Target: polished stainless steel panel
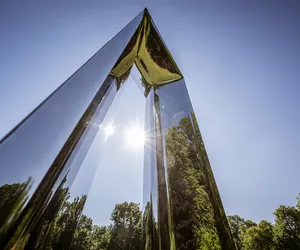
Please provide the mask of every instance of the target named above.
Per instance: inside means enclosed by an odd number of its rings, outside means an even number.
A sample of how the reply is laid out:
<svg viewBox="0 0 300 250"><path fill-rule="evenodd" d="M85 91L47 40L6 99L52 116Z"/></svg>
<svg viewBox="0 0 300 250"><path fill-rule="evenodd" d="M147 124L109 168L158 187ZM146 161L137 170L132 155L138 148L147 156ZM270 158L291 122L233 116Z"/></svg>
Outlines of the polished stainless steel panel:
<svg viewBox="0 0 300 250"><path fill-rule="evenodd" d="M128 249L132 250L147 249L236 249L234 244L220 197L207 156L193 109L187 91L183 76L162 39L148 11L144 10L76 72L59 88L0 142L0 249ZM141 205L137 201L127 200L117 202L109 215L100 209L101 216L106 219L110 216L110 224L95 224L93 216L85 212L89 201L88 197L92 181L102 181L95 178L98 169L110 167L98 164L108 137L101 128L115 97L130 74L134 63L141 74L140 81L146 100L144 143L143 199ZM119 183L113 183L120 190Z"/></svg>
<svg viewBox="0 0 300 250"><path fill-rule="evenodd" d="M176 82L156 88L151 97L153 101L147 103L154 108L154 125L156 144L152 147L156 154L156 159L150 163L152 169L156 167L157 173L156 178L151 186L153 191L158 190L157 201L157 206L152 206L152 210L157 210L157 221L159 249L235 249L228 223L221 201L220 197L207 156L193 109L188 95L184 80L183 79ZM148 162L144 168L149 168ZM151 238L149 234L145 238ZM148 152L148 154L153 154L153 152Z"/></svg>
<svg viewBox="0 0 300 250"><path fill-rule="evenodd" d="M0 220L0 248L8 248L26 245L32 234L31 230L35 228L54 195L57 189L67 182L72 183L71 179L75 177L95 135L93 126L89 123L102 105L102 101L105 96L112 82L107 76L129 42L136 32L143 17L143 13L141 13L133 20L77 71L34 111L2 140L0 144L0 175L1 195ZM72 178L63 177L70 174Z"/></svg>

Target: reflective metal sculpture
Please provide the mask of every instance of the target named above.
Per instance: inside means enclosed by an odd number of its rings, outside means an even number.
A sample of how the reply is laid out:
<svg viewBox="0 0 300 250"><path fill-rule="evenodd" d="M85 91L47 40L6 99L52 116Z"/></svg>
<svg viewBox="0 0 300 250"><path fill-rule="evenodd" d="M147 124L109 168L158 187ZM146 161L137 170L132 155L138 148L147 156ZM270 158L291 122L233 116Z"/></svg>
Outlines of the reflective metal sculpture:
<svg viewBox="0 0 300 250"><path fill-rule="evenodd" d="M235 249L226 217L187 91L183 76L159 34L146 8L77 71L2 140L0 146L0 249L200 249ZM143 196L142 210L134 203L117 204L111 217L115 222L109 226L93 226L91 220L82 213L88 195L91 182L98 166L97 157L105 140L99 128L118 91L125 82L134 63L142 75L141 82L146 100Z"/></svg>

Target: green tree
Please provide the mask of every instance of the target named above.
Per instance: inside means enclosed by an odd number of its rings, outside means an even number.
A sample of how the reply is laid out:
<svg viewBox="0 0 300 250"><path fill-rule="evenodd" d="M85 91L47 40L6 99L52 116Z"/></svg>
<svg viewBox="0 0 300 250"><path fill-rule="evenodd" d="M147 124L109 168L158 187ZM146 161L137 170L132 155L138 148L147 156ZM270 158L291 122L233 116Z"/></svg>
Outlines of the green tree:
<svg viewBox="0 0 300 250"><path fill-rule="evenodd" d="M241 228L243 224L244 226L245 221L244 219L237 215L233 215L235 216L228 216L228 221L231 229L232 235L238 250L242 249L242 243L241 238L242 230Z"/></svg>
<svg viewBox="0 0 300 250"><path fill-rule="evenodd" d="M242 238L243 240L243 245L245 250L268 250L275 249L275 245L273 239L273 226L272 224L268 222L263 220L256 226L252 226L245 231Z"/></svg>
<svg viewBox="0 0 300 250"><path fill-rule="evenodd" d="M245 233L249 228L257 226L258 225L254 222L250 220L246 220L237 215L232 215L234 216L228 216L228 220L231 230L234 241L238 250L243 249L243 238L245 234Z"/></svg>
<svg viewBox="0 0 300 250"><path fill-rule="evenodd" d="M230 224L233 236L238 247L238 249L250 250L262 250L266 249L283 250L289 250L300 249L300 196L298 196L296 206L287 206L281 205L276 209L274 213L275 217L275 222L276 223L272 224L263 220L257 225L257 224L250 220L245 220L237 215L233 216L228 216L228 220Z"/></svg>
<svg viewBox="0 0 300 250"><path fill-rule="evenodd" d="M142 226L142 249L146 250L159 249L158 235L157 230L157 223L153 214L153 207L152 198L149 199L151 200L147 202L144 209L143 216L142 221L143 219Z"/></svg>
<svg viewBox="0 0 300 250"><path fill-rule="evenodd" d="M281 205L276 210L274 213L275 217L274 235L274 239L279 249L300 249L300 217L299 202L299 198L298 203L296 207L293 207Z"/></svg>
<svg viewBox="0 0 300 250"><path fill-rule="evenodd" d="M125 202L120 204L117 204L112 212L111 217L112 224L110 225L111 237L109 246L108 250L117 250L121 249L128 250L135 250L140 249L141 243L141 223L142 217L141 212L139 209L139 204L131 202Z"/></svg>
<svg viewBox="0 0 300 250"><path fill-rule="evenodd" d="M111 236L110 231L107 226L100 226L94 225L92 234L91 235L91 245L90 250L107 250L109 246Z"/></svg>
<svg viewBox="0 0 300 250"><path fill-rule="evenodd" d="M17 237L10 238L10 234L14 227L28 198L28 193L31 187L32 183L32 179L30 176L27 181L22 183L5 184L0 187L0 247L3 247L4 242L10 241L10 246L16 241ZM16 231L20 231L19 227Z"/></svg>
<svg viewBox="0 0 300 250"><path fill-rule="evenodd" d="M71 245L73 237L76 232L77 237L77 243L80 242L82 234L80 236L80 232L78 230L76 231L77 225L81 226L79 222L82 212L86 199L86 195L84 195L80 198L78 197L74 198L73 202L65 201L63 205L55 219L54 225L53 225L45 246L45 249L69 249ZM84 230L87 223L84 217L83 216L82 227ZM80 226L79 229L80 231Z"/></svg>
<svg viewBox="0 0 300 250"><path fill-rule="evenodd" d="M16 183L12 184L6 184L0 187L0 212L1 210L0 216L0 220L1 226L7 218L7 214L11 213L12 212L10 211L15 209L13 208L15 203L18 202L20 194L22 194L24 190L25 191L27 184L25 183Z"/></svg>
<svg viewBox="0 0 300 250"><path fill-rule="evenodd" d="M175 235L177 249L221 249L218 233L215 223L214 212L213 206L211 202L211 191L208 185L208 181L206 173L206 166L201 155L198 150L197 139L198 139L191 121L189 117L185 117L180 120L179 125L169 128L166 134L166 149L168 161L168 174L170 195L172 204Z"/></svg>
<svg viewBox="0 0 300 250"><path fill-rule="evenodd" d="M91 249L92 243L92 238L91 238L93 227L92 219L83 214L80 219L75 232L74 235L71 248L73 250L80 250Z"/></svg>
<svg viewBox="0 0 300 250"><path fill-rule="evenodd" d="M241 226L241 230L242 234L248 229L252 227L257 226L257 223L254 222L250 220L245 220L243 224Z"/></svg>

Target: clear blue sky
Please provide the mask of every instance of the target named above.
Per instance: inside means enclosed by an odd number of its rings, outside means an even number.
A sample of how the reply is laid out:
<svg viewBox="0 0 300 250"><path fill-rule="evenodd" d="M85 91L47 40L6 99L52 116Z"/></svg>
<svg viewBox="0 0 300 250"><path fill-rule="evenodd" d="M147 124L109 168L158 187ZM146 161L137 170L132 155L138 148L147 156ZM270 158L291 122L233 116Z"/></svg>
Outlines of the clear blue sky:
<svg viewBox="0 0 300 250"><path fill-rule="evenodd" d="M293 205L300 188L299 176L300 128L300 32L300 1L294 1L146 1L127 2L121 1L26 1L5 1L0 1L0 139L88 59L146 6L149 10L165 41L184 75L207 150L227 214L237 214L256 221L263 219L273 220L272 212L280 204ZM142 100L134 97L138 90L131 93L125 89L121 99L130 107L143 106ZM112 139L105 152L110 153L109 147L114 148L120 144ZM136 166L141 162L132 157L132 164Z"/></svg>

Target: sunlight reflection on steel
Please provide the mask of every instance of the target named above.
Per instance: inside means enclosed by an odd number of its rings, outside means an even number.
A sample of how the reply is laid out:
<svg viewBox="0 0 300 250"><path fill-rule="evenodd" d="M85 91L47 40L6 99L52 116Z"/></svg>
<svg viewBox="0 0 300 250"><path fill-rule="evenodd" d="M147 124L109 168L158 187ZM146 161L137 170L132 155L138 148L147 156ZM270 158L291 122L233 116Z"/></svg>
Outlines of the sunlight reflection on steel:
<svg viewBox="0 0 300 250"><path fill-rule="evenodd" d="M115 132L115 126L111 124L107 125L109 126L104 127L104 130L107 137L108 137L114 134Z"/></svg>
<svg viewBox="0 0 300 250"><path fill-rule="evenodd" d="M230 230L190 100L183 76L159 34L148 11L144 10L77 71L9 134L0 143L0 200L4 205L0 205L0 249L93 249L121 249L235 249ZM130 183L135 181L127 170L131 167L130 160L119 160L121 151L117 134L126 139L130 149L136 149L139 155L143 154L140 150L144 150L143 191L142 211L139 210L140 205L129 200L116 204L111 216L115 223L110 226L92 224L92 218L88 218L83 211L95 173L99 170L112 170L111 164L100 164L101 151L109 139L116 140L118 144L110 149L110 153L106 156L118 161L117 165L123 167L114 169L113 175L117 172L123 185L113 181L113 177L104 173L96 182L107 182L103 189L98 191L107 197L100 203L106 206L107 200L112 200L112 194L126 188L125 176L131 178ZM107 113L111 107L116 95L125 83L134 63L141 74L140 81L146 98L145 125L140 124L138 115L126 126L119 124L115 118L107 119ZM105 246L100 245L99 239L105 240ZM108 182L113 183L112 188L107 188Z"/></svg>
<svg viewBox="0 0 300 250"><path fill-rule="evenodd" d="M127 142L129 146L136 149L140 149L143 147L145 140L145 136L144 131L141 127L135 126L131 127L126 131L126 136Z"/></svg>

